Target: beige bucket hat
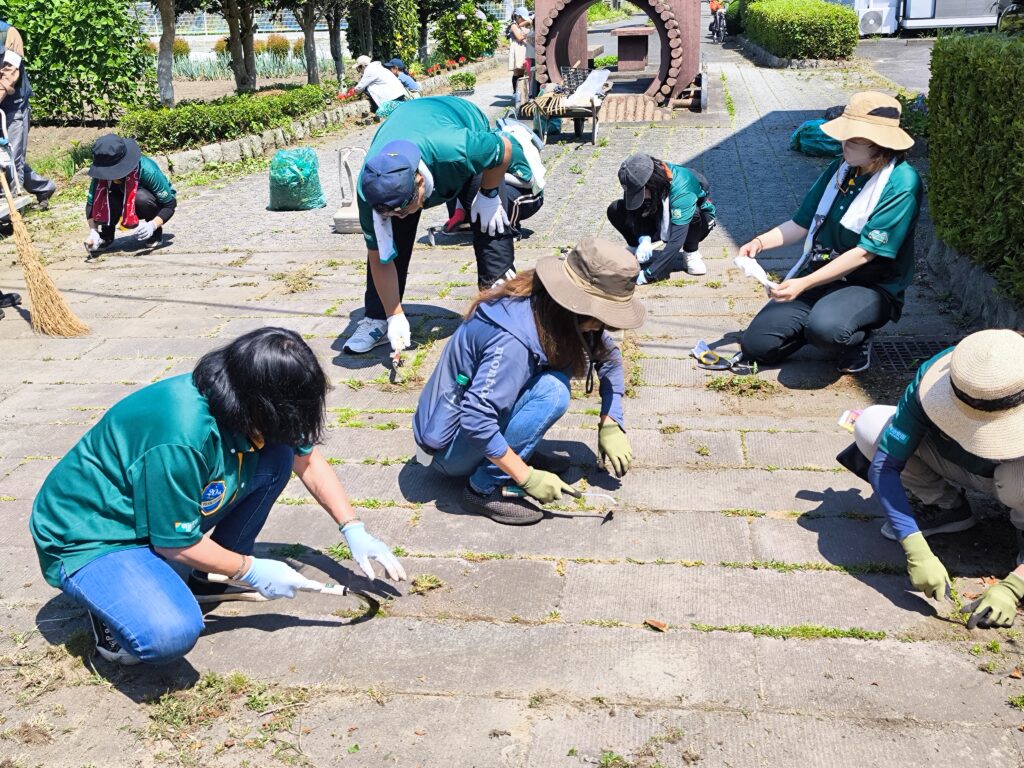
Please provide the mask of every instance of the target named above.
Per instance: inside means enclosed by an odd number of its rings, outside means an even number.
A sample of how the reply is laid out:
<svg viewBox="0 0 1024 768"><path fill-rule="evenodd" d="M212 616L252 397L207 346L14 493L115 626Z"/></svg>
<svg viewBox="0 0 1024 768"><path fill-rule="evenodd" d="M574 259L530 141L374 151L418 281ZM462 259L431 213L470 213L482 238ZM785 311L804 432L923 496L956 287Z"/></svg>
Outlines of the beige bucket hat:
<svg viewBox="0 0 1024 768"><path fill-rule="evenodd" d="M564 257L548 256L537 261L536 273L551 297L561 306L579 315L594 317L609 327L619 329L632 329L641 326L646 316L646 307L635 297L636 281L639 271L638 260L623 246L589 236L583 239Z"/></svg>
<svg viewBox="0 0 1024 768"><path fill-rule="evenodd" d="M877 145L898 151L909 150L914 144L914 139L900 128L901 106L898 100L881 92L867 91L854 94L840 117L821 125L821 130L832 138L841 141L856 138L868 139Z"/></svg>
<svg viewBox="0 0 1024 768"><path fill-rule="evenodd" d="M1014 330L983 330L967 336L947 355L937 361L924 373L919 388L919 398L926 415L936 426L968 452L991 461L1006 461L1024 457L1024 338Z"/></svg>

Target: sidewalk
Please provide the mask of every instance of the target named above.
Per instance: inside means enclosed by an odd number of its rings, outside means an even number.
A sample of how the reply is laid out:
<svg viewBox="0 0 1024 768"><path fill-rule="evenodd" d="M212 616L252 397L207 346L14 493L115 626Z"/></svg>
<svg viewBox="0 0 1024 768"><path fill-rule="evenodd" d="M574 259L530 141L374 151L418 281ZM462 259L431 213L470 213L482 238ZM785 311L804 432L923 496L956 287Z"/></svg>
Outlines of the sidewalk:
<svg viewBox="0 0 1024 768"><path fill-rule="evenodd" d="M710 273L644 287L649 319L626 350L631 392L624 410L638 464L621 483L594 468L597 400L579 397L549 437L575 459L574 477L617 499L613 519L601 524L602 509L559 509L538 525L518 531L458 512L458 490L412 462L411 415L420 388L473 292L475 261L465 237L417 247L406 299L421 350L408 387L386 385L387 350L354 359L339 352L362 300L365 253L360 235L333 235L330 218L338 204L333 151L340 145L367 145L370 129L333 139L319 152L328 208L302 213L268 213L266 174L190 191L170 226L174 245L149 255L112 254L95 265L69 258L51 272L93 334L73 341L36 337L13 311L0 324L0 344L6 363L0 382L0 532L0 715L3 757L17 765L261 765L570 768L578 766L1024 766L1022 713L1006 704L1024 685L1006 676L1021 661L1018 632L967 632L944 618L951 608L909 592L899 546L880 537L881 512L867 488L832 459L851 439L835 423L842 410L896 397L911 371L876 367L869 376L837 378L833 366L809 353L760 377L776 386L761 398L718 392L685 355L698 338L714 341L742 329L766 298L731 265L739 243L790 216L822 165L788 151L788 134L801 122L875 82L864 74L759 70L731 51L716 49L708 67L721 97L719 110L662 124L602 126L603 147L568 140L547 146L548 199L516 253L520 268L587 234L612 236L603 214L617 193L616 168L628 153L640 150L697 168L709 177L722 222L702 248ZM372 620L351 622L357 604L310 594L280 603L219 607L188 661L160 670L82 668L84 614L42 581L26 527L34 492L55 462L116 399L156 379L189 371L202 353L266 323L301 331L332 376L332 425L324 447L372 530L401 551L409 575L432 574L445 585L420 596L407 587ZM293 478L261 538L260 555L294 558L308 574L365 587L350 568L321 554L340 541L336 529ZM1004 576L1014 560L1009 521L998 517L934 545L965 591L980 592L979 576ZM882 336L912 350L966 333L925 284L911 290L904 320ZM502 71L478 84L477 99L494 111L511 84ZM7 259L0 270L0 290L21 289L20 275ZM423 215L421 231L446 217L436 208ZM663 635L642 626L649 617L671 624Z"/></svg>

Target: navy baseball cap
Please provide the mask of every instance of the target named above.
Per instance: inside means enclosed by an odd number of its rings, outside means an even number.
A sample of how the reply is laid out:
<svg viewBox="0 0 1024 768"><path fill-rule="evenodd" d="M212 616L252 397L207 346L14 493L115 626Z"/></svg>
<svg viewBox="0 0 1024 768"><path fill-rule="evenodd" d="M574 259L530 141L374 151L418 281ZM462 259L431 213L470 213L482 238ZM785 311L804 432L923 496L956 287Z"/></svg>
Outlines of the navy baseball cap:
<svg viewBox="0 0 1024 768"><path fill-rule="evenodd" d="M388 69L395 68L399 69L401 71L405 71L406 67L403 61L399 58L393 58L384 64L383 66Z"/></svg>
<svg viewBox="0 0 1024 768"><path fill-rule="evenodd" d="M387 143L374 155L366 160L362 172L362 189L364 197L369 204L376 209L397 210L404 208L413 198L416 188L416 172L421 159L421 154L417 146L411 142L399 140Z"/></svg>

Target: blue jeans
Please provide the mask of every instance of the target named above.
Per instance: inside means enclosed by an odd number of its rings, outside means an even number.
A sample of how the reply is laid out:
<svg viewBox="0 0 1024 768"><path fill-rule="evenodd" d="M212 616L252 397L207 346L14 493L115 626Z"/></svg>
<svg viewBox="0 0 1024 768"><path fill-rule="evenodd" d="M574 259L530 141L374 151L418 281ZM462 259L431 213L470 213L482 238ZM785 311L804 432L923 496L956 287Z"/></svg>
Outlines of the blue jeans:
<svg viewBox="0 0 1024 768"><path fill-rule="evenodd" d="M65 593L103 621L121 646L142 661L157 664L173 662L187 654L195 644L204 626L202 614L194 596L172 567L150 547L139 547L112 552L99 557L70 575L62 571L62 588ZM211 538L223 547L242 554L251 554L257 537L268 517L271 508L290 478L295 453L289 446L275 445L260 450L256 471L245 494L200 523L203 533L214 528Z"/></svg>
<svg viewBox="0 0 1024 768"><path fill-rule="evenodd" d="M570 401L569 378L561 372L545 371L531 378L526 384L509 414L499 421L499 428L511 449L527 462L542 437L567 411ZM468 477L472 488L482 494L488 494L509 480L509 476L505 474L467 440L459 431L445 452L435 455L431 467L449 477Z"/></svg>

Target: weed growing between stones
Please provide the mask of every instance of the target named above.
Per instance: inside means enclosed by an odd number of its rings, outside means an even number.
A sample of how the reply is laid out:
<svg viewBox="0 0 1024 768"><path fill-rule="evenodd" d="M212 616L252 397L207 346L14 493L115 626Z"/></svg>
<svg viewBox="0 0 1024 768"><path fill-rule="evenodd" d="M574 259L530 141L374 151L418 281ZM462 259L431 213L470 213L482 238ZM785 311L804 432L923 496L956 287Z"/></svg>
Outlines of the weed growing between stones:
<svg viewBox="0 0 1024 768"><path fill-rule="evenodd" d="M438 577L431 574L421 574L412 579L410 593L422 595L430 591L444 587L444 582Z"/></svg>
<svg viewBox="0 0 1024 768"><path fill-rule="evenodd" d="M728 517L738 517L757 518L764 517L766 513L757 510L746 508L732 508L721 510L722 514Z"/></svg>
<svg viewBox="0 0 1024 768"><path fill-rule="evenodd" d="M707 389L740 397L755 397L762 398L778 392L778 385L773 382L759 378L755 373L730 376L716 376L710 379L706 385Z"/></svg>
<svg viewBox="0 0 1024 768"><path fill-rule="evenodd" d="M757 636L764 636L782 639L831 639L848 638L864 640L884 640L887 634L883 631L870 631L855 627L847 629L805 624L789 626L755 625L727 625L719 626L701 623L692 623L690 628L703 632L711 632L718 631L736 633L747 633Z"/></svg>

